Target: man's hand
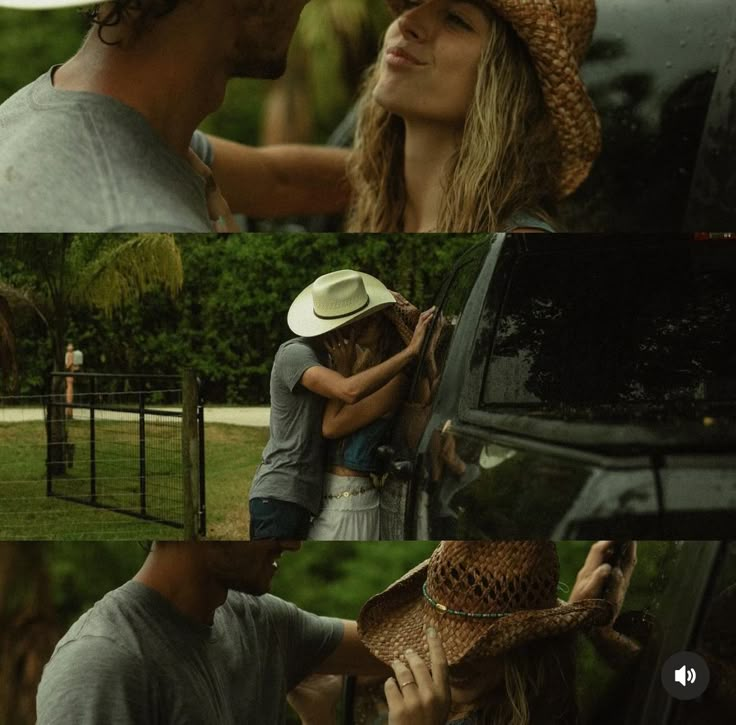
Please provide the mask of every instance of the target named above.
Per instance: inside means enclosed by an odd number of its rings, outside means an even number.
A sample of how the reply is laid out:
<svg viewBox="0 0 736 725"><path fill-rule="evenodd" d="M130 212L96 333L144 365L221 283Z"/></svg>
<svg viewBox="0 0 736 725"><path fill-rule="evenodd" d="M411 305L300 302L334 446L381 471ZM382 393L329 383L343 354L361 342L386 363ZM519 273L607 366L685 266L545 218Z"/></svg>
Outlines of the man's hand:
<svg viewBox="0 0 736 725"><path fill-rule="evenodd" d="M417 653L410 650L405 652L406 664L396 660L392 665L396 677L387 680L384 688L389 710L388 725L446 725L451 701L447 659L438 634L434 629L428 628L427 635L429 649L431 673Z"/></svg>
<svg viewBox="0 0 736 725"><path fill-rule="evenodd" d="M290 692L287 697L288 702L300 717L302 725L331 725L336 723L336 706L341 696L343 685L343 675L330 675L314 674L306 678Z"/></svg>
<svg viewBox="0 0 736 725"><path fill-rule="evenodd" d="M611 541L599 541L592 545L584 564L578 573L575 584L569 598L569 604L587 598L602 598L611 602L614 608L614 621L620 614L636 563L636 542L625 542L623 555L620 561L613 567L610 562L617 542Z"/></svg>
<svg viewBox="0 0 736 725"><path fill-rule="evenodd" d="M407 349L411 354L414 357L418 356L428 328L431 322L435 312L435 307L433 307L421 313L413 334L413 336L407 347Z"/></svg>
<svg viewBox="0 0 736 725"><path fill-rule="evenodd" d="M338 329L325 336L325 346L332 359L333 369L345 377L351 377L356 355L355 333L354 329L349 330L347 339L345 336L346 331Z"/></svg>

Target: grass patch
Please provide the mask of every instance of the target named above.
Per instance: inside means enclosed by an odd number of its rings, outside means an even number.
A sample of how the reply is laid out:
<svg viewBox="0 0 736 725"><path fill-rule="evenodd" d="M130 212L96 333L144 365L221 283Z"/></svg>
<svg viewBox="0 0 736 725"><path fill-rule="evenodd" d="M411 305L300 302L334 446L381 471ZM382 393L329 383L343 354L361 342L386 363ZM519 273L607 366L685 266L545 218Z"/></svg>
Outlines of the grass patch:
<svg viewBox="0 0 736 725"><path fill-rule="evenodd" d="M174 539L181 537L181 530L116 512L46 495L46 436L43 422L0 424L0 540L89 540ZM268 435L267 429L206 423L205 456L208 538L227 539L246 538L248 530L248 491ZM129 421L98 421L96 434L97 500L110 506L136 507L140 504L139 471L140 462L137 427ZM177 484L180 479L180 432L168 422L147 423L147 477L146 508L148 513L167 519L181 516ZM82 421L69 422L67 457L73 454L73 463L66 475L54 481L54 491L72 497L89 497L89 423Z"/></svg>

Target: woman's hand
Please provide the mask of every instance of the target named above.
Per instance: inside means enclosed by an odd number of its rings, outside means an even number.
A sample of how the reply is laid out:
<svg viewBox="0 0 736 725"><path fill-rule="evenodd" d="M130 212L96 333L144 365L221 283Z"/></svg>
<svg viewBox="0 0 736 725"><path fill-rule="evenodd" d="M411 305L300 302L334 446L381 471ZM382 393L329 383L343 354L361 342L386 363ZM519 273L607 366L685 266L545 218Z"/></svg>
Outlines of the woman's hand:
<svg viewBox="0 0 736 725"><path fill-rule="evenodd" d="M208 211L215 232L237 232L241 230L235 221L228 204L221 192L213 174L210 168L198 157L191 147L188 151L187 160L197 174L201 176L205 183L205 189Z"/></svg>
<svg viewBox="0 0 736 725"><path fill-rule="evenodd" d="M306 678L288 693L287 701L300 717L302 725L331 725L336 722L336 706L341 696L343 685L343 677L339 675L327 675L315 674Z"/></svg>
<svg viewBox="0 0 736 725"><path fill-rule="evenodd" d="M612 566L610 562L616 542L612 541L599 541L592 545L584 564L578 573L577 578L569 599L569 603L588 598L605 598L614 606L613 622L620 614L636 563L636 541L626 542L621 559Z"/></svg>
<svg viewBox="0 0 736 725"><path fill-rule="evenodd" d="M326 335L325 340L325 346L332 359L333 369L345 377L351 377L356 355L355 331L351 330L348 338L345 338L344 331L339 329Z"/></svg>
<svg viewBox="0 0 736 725"><path fill-rule="evenodd" d="M406 349L414 356L418 356L428 328L431 322L435 312L435 307L433 307L421 313L413 334L413 336Z"/></svg>
<svg viewBox="0 0 736 725"><path fill-rule="evenodd" d="M438 634L433 628L427 628L431 672L417 654L411 650L405 652L406 664L397 659L392 665L396 677L386 681L384 689L389 709L388 725L446 725L451 702L447 659Z"/></svg>

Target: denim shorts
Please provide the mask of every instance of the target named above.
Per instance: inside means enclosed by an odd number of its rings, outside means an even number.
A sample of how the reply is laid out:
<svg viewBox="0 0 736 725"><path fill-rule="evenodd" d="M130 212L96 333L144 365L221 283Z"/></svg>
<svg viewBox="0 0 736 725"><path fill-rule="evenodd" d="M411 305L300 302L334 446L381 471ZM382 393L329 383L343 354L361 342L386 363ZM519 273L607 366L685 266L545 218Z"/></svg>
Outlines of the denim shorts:
<svg viewBox="0 0 736 725"><path fill-rule="evenodd" d="M307 539L312 516L308 510L294 503L271 498L254 498L249 501L250 519L250 539L282 539L303 540Z"/></svg>

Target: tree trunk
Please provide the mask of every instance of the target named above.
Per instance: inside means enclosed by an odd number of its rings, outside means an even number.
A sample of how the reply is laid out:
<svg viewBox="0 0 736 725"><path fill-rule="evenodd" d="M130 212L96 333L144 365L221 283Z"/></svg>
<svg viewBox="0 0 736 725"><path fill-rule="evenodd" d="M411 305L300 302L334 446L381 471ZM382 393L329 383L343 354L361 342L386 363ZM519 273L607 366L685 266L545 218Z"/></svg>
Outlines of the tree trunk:
<svg viewBox="0 0 736 725"><path fill-rule="evenodd" d="M36 722L35 698L44 665L48 660L60 635L54 614L49 576L44 555L44 545L37 542L0 542L0 722L15 725L31 725Z"/></svg>

